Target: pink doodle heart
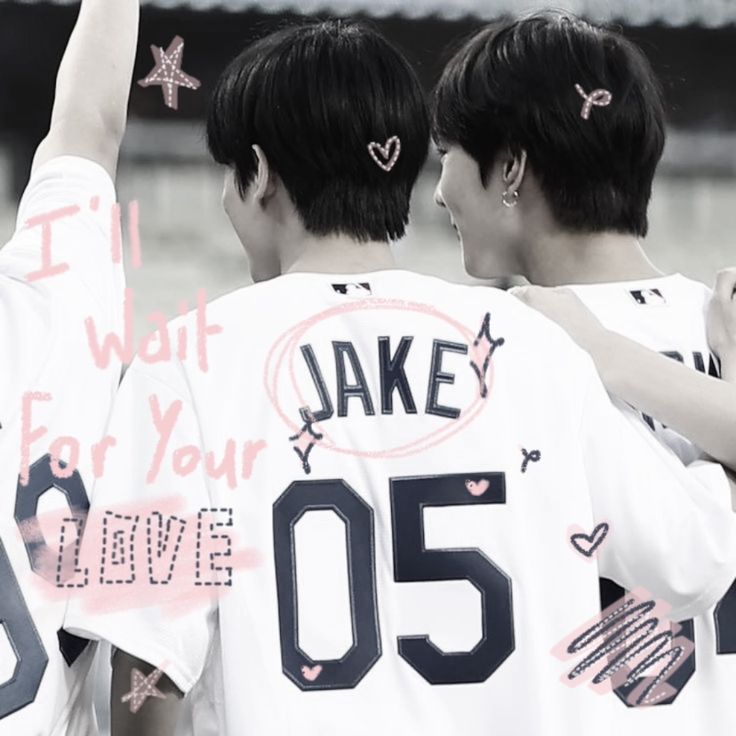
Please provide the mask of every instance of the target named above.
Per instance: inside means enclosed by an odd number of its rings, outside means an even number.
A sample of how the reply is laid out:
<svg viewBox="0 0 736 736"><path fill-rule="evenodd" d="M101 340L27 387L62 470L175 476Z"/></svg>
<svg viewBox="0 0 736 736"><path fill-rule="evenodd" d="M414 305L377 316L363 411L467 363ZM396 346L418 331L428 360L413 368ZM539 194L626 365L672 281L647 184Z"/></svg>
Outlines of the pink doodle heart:
<svg viewBox="0 0 736 736"><path fill-rule="evenodd" d="M322 671L322 665L317 665L310 667L303 665L301 668L301 672L303 676L306 680L310 682L314 682L318 678Z"/></svg>
<svg viewBox="0 0 736 736"><path fill-rule="evenodd" d="M483 495L488 489L490 484L487 479L482 479L477 482L470 480L466 480L465 483L466 488L470 494L477 497Z"/></svg>
<svg viewBox="0 0 736 736"><path fill-rule="evenodd" d="M597 550L605 540L608 534L610 528L608 523L603 522L597 525L589 536L584 533L576 533L570 536L570 541L573 547L579 552L588 558L592 557Z"/></svg>
<svg viewBox="0 0 736 736"><path fill-rule="evenodd" d="M387 172L391 171L398 159L401 149L401 143L398 136L391 136L382 147L379 143L373 141L368 144L368 150L370 155L376 164L382 169ZM383 160L379 159L376 150L380 153ZM393 146L393 153L390 152Z"/></svg>

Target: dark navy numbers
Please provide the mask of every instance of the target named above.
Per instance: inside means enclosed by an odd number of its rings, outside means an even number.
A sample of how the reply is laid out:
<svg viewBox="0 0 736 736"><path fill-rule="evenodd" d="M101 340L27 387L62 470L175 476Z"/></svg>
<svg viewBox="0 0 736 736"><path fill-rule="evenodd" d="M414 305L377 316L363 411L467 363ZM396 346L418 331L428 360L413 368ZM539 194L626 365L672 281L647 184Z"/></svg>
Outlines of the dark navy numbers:
<svg viewBox="0 0 736 736"><path fill-rule="evenodd" d="M381 656L375 572L373 511L344 480L315 480L294 482L273 505L273 521L275 562L283 672L302 690L354 688ZM477 683L487 680L514 650L512 584L509 576L478 549L426 549L424 543L423 509L428 506L448 506L505 503L505 476L501 473L399 478L390 480L394 577L396 582L428 582L446 580L467 580L480 591L482 611L482 637L471 652L443 652L425 635L398 637L398 654L431 684ZM339 515L346 525L353 644L340 660L316 661L298 647L298 611L294 533L294 525L308 511L327 509Z"/></svg>
<svg viewBox="0 0 736 736"><path fill-rule="evenodd" d="M0 624L4 629L16 658L16 665L12 676L0 686L0 719L4 718L34 701L41 683L42 678L48 663L48 657L24 599L3 544L0 539L0 582L2 586L2 594L0 598Z"/></svg>
<svg viewBox="0 0 736 736"><path fill-rule="evenodd" d="M714 613L718 654L727 654L736 655L736 579L729 590L717 606Z"/></svg>
<svg viewBox="0 0 736 736"><path fill-rule="evenodd" d="M390 481L393 530L394 576L397 582L469 580L481 593L482 621L482 638L471 652L445 653L436 647L427 635L398 637L399 654L432 684L483 682L505 661L514 649L514 636L511 579L478 549L426 549L424 544L423 509L429 506L444 506L505 503L505 476L500 473L490 473L483 476L446 476L394 479ZM469 480L477 488L480 482L489 486L480 496L471 495L464 484Z"/></svg>
<svg viewBox="0 0 736 736"><path fill-rule="evenodd" d="M48 663L48 655L28 608L2 541L0 539L0 624L3 628L16 658L16 663L12 676L0 685L0 720L34 702ZM38 564L39 554L47 544L36 521L39 500L48 491L55 488L65 495L72 514L79 518L85 514L89 507L87 494L80 475L76 471L68 478L58 478L51 473L51 455L45 455L30 467L28 482L24 487L18 482L16 492L15 519L19 529L32 528L36 533L23 535L30 566L38 574L44 574L42 569ZM67 635L59 638L60 646L67 662L70 666L84 647L83 640L75 640L72 653L61 646L75 638Z"/></svg>
<svg viewBox="0 0 736 736"><path fill-rule="evenodd" d="M353 688L362 678L381 655L377 611L374 548L373 510L342 480L295 481L274 504L273 513L274 545L283 672L303 689ZM332 510L345 522L347 529L351 616L354 643L341 659L316 662L297 646L298 611L294 527L297 521L306 513L315 510ZM311 679L316 671L319 676Z"/></svg>

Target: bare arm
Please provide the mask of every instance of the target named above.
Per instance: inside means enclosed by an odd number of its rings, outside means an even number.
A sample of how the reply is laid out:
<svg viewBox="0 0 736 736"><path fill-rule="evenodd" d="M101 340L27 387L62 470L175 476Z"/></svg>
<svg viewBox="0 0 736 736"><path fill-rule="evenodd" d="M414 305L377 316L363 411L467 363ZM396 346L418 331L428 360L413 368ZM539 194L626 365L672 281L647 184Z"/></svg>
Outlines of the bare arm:
<svg viewBox="0 0 736 736"><path fill-rule="evenodd" d="M162 675L154 685L164 697L147 697L136 713L131 710L131 700L122 700L132 689L133 669L138 670L145 678L155 670L151 665L117 649L113 658L113 668L111 698L111 736L175 736L175 730L180 715L182 694L166 675Z"/></svg>
<svg viewBox="0 0 736 736"><path fill-rule="evenodd" d="M677 431L732 471L731 481L734 509L736 505L736 304L733 298L736 284L736 269L720 273L709 317L709 334L712 346L721 359L723 381L704 375L653 351L619 334L607 330L570 290L526 287L512 291L516 296L562 326L592 357L605 386L610 392Z"/></svg>
<svg viewBox="0 0 736 736"><path fill-rule="evenodd" d="M680 363L659 354L619 334L603 330L586 347L594 360L605 386L610 392L674 429L700 447L719 462L736 472L736 384L699 373Z"/></svg>
<svg viewBox="0 0 736 736"><path fill-rule="evenodd" d="M49 132L39 145L33 161L33 170L54 157L67 154L85 157L101 164L114 180L119 150L125 130L128 103L137 43L139 15L139 0L82 0L78 18L60 65L56 81L55 96Z"/></svg>

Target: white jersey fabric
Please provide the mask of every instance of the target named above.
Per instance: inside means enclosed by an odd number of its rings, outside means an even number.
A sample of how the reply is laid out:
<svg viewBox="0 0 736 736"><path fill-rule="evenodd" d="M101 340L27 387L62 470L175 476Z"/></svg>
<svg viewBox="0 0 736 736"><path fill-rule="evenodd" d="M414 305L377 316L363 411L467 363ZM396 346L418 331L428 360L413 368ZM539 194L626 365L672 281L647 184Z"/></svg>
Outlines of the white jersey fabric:
<svg viewBox="0 0 736 736"><path fill-rule="evenodd" d="M703 373L719 376L718 361L710 352L706 332L706 320L711 291L701 283L676 274L640 281L570 286L604 326ZM628 708L621 701L621 729L630 734L650 734L654 730L681 735L701 733L717 736L736 734L736 699L733 694L736 681L736 581L719 605L694 619L692 635L696 652L679 675L679 692L673 701L658 705L651 709ZM686 464L703 455L699 449L682 436L653 419L642 415L661 441L673 449ZM722 503L725 514L732 511L728 488L717 482L710 487L714 498Z"/></svg>
<svg viewBox="0 0 736 736"><path fill-rule="evenodd" d="M201 354L159 363L133 362L121 385L109 430L119 441L95 490L92 508L103 514L123 501L126 515L138 524L130 546L146 561L145 518L134 509L169 508L177 498L176 518L193 520L201 507L218 510L196 528L219 535L220 553L190 550L201 566L197 584L229 581L201 570L232 566L231 586L192 588L174 604L101 612L71 604L65 626L74 633L101 638L165 671L185 693L195 685L218 635L223 685L222 734L372 736L377 733L426 735L557 734L608 729L615 697L560 683L567 666L552 655L553 646L599 612L598 573L668 601L679 615L711 605L727 588L736 549L734 525L670 451L660 445L640 422L630 422L612 407L589 358L556 326L501 291L455 285L404 271L390 270L349 276L293 273L233 293L208 305L206 324L222 329L207 342L208 371L201 370ZM571 546L572 528L592 532L603 521L611 526L607 540L590 559ZM197 333L196 314L173 322L170 334ZM231 441L238 475L232 485L221 461ZM171 434L164 450L151 414L153 405ZM262 448L246 468L239 459L260 442ZM173 537L157 550L169 561ZM136 562L135 575L146 578L146 566Z"/></svg>
<svg viewBox="0 0 736 736"><path fill-rule="evenodd" d="M75 510L77 519L87 504L87 492L92 480L90 447L102 437L120 374L120 363L114 358L104 370L97 367L87 344L84 320L91 318L102 335L119 328L124 280L121 266L112 263L110 237L115 188L108 174L98 163L78 157L62 156L43 164L32 175L18 208L16 232L0 252L0 511L0 706L0 734L11 736L84 736L97 732L85 679L95 646L60 634L66 605L65 572L58 587L54 562L58 555L60 527L50 520ZM66 479L52 475L49 447L60 436L74 437L80 448L78 470ZM34 280L32 274L42 269L44 229L50 233L50 265L66 267L66 271ZM27 445L28 483L21 482L24 415L27 432L35 435ZM70 448L57 447L60 460L71 461ZM23 396L37 394L23 412Z"/></svg>

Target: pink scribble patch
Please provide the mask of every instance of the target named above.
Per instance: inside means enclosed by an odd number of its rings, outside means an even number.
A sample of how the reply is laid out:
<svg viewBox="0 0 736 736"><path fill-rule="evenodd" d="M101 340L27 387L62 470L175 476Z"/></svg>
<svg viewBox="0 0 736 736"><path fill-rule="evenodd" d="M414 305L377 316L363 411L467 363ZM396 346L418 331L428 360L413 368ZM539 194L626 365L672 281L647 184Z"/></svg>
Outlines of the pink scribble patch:
<svg viewBox="0 0 736 736"><path fill-rule="evenodd" d="M694 651L694 643L684 636L679 636L682 627L678 624L672 624L665 618L671 608L667 603L654 599L646 590L638 589L629 593L575 630L556 645L550 653L563 662L575 660L573 668L561 676L561 682L569 687L576 687L587 682L597 694L606 694L613 690L625 689L627 703L636 707L652 706L666 698L671 698L678 692L667 681Z"/></svg>
<svg viewBox="0 0 736 736"><path fill-rule="evenodd" d="M150 47L156 63L154 67L144 79L137 81L141 87L156 86L161 86L166 106L175 110L178 109L178 88L183 87L194 90L198 89L201 84L199 80L183 72L181 68L182 62L184 42L180 36L176 36L171 42L166 51L154 45Z"/></svg>

